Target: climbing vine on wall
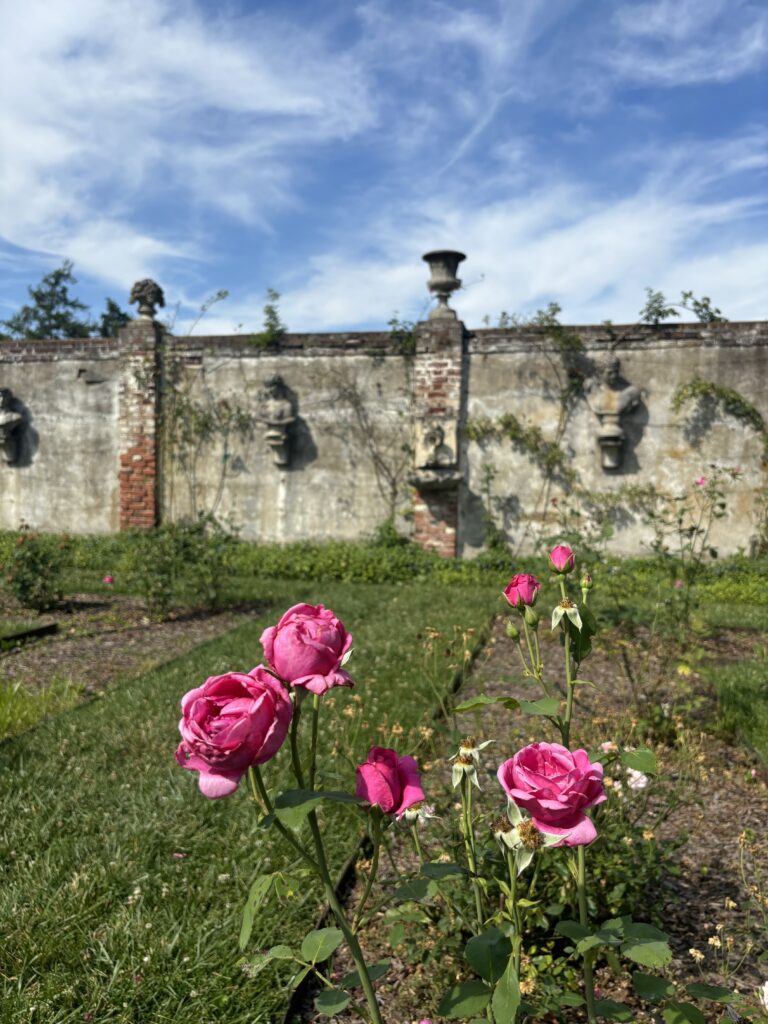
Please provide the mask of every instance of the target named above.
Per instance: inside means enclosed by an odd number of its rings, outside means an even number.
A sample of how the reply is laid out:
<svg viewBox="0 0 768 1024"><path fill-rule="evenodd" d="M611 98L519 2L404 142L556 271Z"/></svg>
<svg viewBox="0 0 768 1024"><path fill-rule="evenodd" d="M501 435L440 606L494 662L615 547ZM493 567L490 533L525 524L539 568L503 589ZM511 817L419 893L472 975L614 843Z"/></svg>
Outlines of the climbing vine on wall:
<svg viewBox="0 0 768 1024"><path fill-rule="evenodd" d="M726 413L752 427L760 437L764 451L764 459L768 460L768 428L762 415L757 408L735 389L696 377L676 388L671 401L671 407L674 412L680 412L683 406L691 402L699 402L705 399L711 400Z"/></svg>

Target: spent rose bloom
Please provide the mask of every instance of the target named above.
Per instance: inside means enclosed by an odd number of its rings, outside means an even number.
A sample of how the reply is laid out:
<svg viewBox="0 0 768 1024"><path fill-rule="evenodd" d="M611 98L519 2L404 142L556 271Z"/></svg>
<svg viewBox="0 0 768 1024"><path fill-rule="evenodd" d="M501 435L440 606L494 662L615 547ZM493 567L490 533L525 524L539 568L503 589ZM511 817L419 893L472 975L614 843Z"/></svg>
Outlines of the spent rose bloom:
<svg viewBox="0 0 768 1024"><path fill-rule="evenodd" d="M176 752L176 760L182 767L199 772L199 787L204 796L214 799L229 795L236 790L241 778L249 767L266 762L273 757L285 739L292 716L292 702L284 686L260 665L247 674L234 672L209 678L201 687L189 691L182 699L182 716L179 726L182 740Z"/></svg>
<svg viewBox="0 0 768 1024"><path fill-rule="evenodd" d="M532 607L535 603L539 593L541 585L534 575L528 574L515 574L502 592L511 606L520 609L524 607Z"/></svg>
<svg viewBox="0 0 768 1024"><path fill-rule="evenodd" d="M394 814L399 819L409 807L424 800L425 796L421 784L418 766L414 759L408 756L400 757L390 748L372 747L369 752L367 762L357 766L356 772L357 778L356 795L362 798L371 806L377 806L386 814Z"/></svg>
<svg viewBox="0 0 768 1024"><path fill-rule="evenodd" d="M571 752L560 744L534 743L527 746L499 767L497 776L508 797L515 805L528 811L535 825L543 831L564 836L559 845L575 846L590 844L597 836L594 825L584 812L589 808L601 803L607 798L603 788L603 766L598 763L591 763L586 752L582 749Z"/></svg>
<svg viewBox="0 0 768 1024"><path fill-rule="evenodd" d="M552 550L549 555L550 562L555 571L561 574L567 574L571 572L575 565L575 557L571 548L565 545L557 545Z"/></svg>
<svg viewBox="0 0 768 1024"><path fill-rule="evenodd" d="M314 693L321 695L333 687L341 685L352 686L354 681L342 667L351 648L352 637L332 611L321 604L316 606L301 603L294 606L284 613L276 626L270 627L263 632L261 640L267 662L279 677L294 686L301 686Z"/></svg>

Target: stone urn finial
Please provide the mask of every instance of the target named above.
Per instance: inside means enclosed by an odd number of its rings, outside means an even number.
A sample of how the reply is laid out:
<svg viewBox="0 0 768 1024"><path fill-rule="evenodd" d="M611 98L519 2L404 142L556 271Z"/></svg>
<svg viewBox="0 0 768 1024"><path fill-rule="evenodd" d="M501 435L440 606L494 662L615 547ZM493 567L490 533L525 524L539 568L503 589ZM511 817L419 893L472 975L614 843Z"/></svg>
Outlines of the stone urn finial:
<svg viewBox="0 0 768 1024"><path fill-rule="evenodd" d="M451 293L461 286L461 280L456 277L456 273L459 263L467 257L461 252L449 250L436 250L424 254L422 259L429 264L431 273L428 283L429 290L437 296L437 304L429 314L429 319L457 319L457 313L448 306L448 299Z"/></svg>
<svg viewBox="0 0 768 1024"><path fill-rule="evenodd" d="M130 304L138 303L138 318L144 320L155 320L156 307L165 307L163 289L153 279L144 279L135 283L132 288L129 301Z"/></svg>

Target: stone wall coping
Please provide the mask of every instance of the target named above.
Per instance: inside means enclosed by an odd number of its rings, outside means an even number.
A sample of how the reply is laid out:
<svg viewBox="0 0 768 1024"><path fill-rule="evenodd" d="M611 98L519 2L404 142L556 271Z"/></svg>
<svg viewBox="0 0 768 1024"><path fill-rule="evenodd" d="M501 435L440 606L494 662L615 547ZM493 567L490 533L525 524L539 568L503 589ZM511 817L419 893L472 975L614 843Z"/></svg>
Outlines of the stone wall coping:
<svg viewBox="0 0 768 1024"><path fill-rule="evenodd" d="M711 324L691 323L651 325L562 325L563 331L579 334L587 350L600 351L615 349L623 351L676 348L708 347L737 348L768 347L768 321L730 321ZM210 355L264 358L297 355L357 355L402 356L401 347L389 331L365 331L361 332L305 333L286 333L278 344L261 348L252 342L248 335L169 337L173 351L183 357ZM0 363L43 362L58 360L99 360L117 358L125 347L120 338L85 338L81 339L50 339L0 340ZM521 326L508 328L465 329L468 353L476 355L523 351L551 336L551 328ZM416 325L429 330L432 324Z"/></svg>

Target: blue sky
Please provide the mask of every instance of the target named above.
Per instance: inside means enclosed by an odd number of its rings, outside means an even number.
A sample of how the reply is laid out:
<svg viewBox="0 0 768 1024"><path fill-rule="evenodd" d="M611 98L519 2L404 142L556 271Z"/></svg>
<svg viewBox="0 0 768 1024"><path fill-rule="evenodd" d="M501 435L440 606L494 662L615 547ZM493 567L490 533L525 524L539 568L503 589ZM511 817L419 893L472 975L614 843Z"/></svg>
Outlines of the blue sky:
<svg viewBox="0 0 768 1024"><path fill-rule="evenodd" d="M453 0L349 0L190 2L175 0L30 0L2 8L0 35L0 319L26 300L26 287L66 258L74 259L78 294L98 312L108 294L125 306L132 281L150 275L162 285L181 334L209 294L226 287L231 296L211 309L201 333L259 330L266 288L279 290L282 319L294 330L382 329L396 310L402 319L423 319L428 309L423 251L449 246L467 254L454 304L469 327L504 310L524 314L557 300L565 323L633 322L649 284L676 298L683 289L709 295L731 320L768 317L768 7L748 0Z"/></svg>

